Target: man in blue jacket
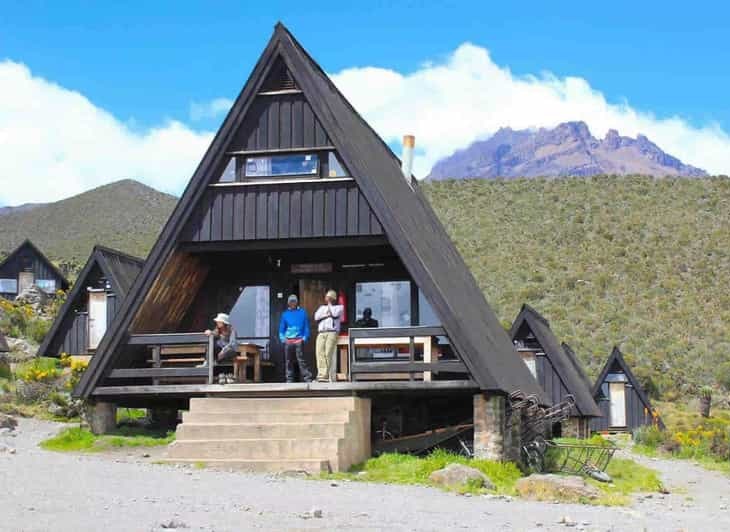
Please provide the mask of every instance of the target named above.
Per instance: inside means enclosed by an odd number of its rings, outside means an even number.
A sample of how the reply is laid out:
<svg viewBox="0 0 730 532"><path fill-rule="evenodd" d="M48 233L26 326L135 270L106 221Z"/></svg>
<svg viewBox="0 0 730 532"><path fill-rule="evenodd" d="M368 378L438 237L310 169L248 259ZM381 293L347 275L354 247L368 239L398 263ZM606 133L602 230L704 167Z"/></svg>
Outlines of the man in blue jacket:
<svg viewBox="0 0 730 532"><path fill-rule="evenodd" d="M298 364L301 377L304 382L312 382L312 375L303 354L302 349L304 342L308 341L310 334L309 318L305 310L299 307L297 296L292 294L288 298L287 303L288 309L283 312L279 327L279 338L285 349L286 371L286 383L295 383L295 365Z"/></svg>

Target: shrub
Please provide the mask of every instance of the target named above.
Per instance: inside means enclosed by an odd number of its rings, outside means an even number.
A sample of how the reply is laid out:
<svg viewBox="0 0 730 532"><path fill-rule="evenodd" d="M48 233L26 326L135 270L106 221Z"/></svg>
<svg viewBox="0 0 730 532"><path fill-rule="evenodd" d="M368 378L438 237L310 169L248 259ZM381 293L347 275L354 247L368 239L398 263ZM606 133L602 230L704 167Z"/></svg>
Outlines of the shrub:
<svg viewBox="0 0 730 532"><path fill-rule="evenodd" d="M717 381L719 385L723 387L726 391L730 391L730 362L724 362L718 366L715 375Z"/></svg>
<svg viewBox="0 0 730 532"><path fill-rule="evenodd" d="M632 435L635 443L655 449L662 445L665 440L665 435L658 427L651 425L653 426L642 426L634 430Z"/></svg>
<svg viewBox="0 0 730 532"><path fill-rule="evenodd" d="M42 343L51 326L51 322L48 320L40 318L35 318L28 321L26 325L25 332L26 337L38 344Z"/></svg>
<svg viewBox="0 0 730 532"><path fill-rule="evenodd" d="M52 381L59 377L60 373L55 359L41 357L22 364L16 369L15 374L16 378L28 382L47 382Z"/></svg>

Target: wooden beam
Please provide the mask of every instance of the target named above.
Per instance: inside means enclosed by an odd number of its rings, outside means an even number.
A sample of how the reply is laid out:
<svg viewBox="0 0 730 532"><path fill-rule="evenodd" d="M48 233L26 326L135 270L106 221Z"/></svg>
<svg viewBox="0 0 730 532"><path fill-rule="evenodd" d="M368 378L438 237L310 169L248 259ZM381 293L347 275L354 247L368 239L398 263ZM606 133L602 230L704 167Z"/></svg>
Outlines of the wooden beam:
<svg viewBox="0 0 730 532"><path fill-rule="evenodd" d="M143 345L147 346L158 345L202 344L208 343L208 337L202 333L162 333L160 334L133 334L129 336L128 345Z"/></svg>
<svg viewBox="0 0 730 532"><path fill-rule="evenodd" d="M428 363L422 362L365 362L359 361L351 365L351 374L366 373L406 373L430 371L435 373L442 372L467 373L468 371L463 362L455 360Z"/></svg>
<svg viewBox="0 0 730 532"><path fill-rule="evenodd" d="M334 146L329 145L327 146L305 147L297 148L276 148L253 150L226 151L226 155L271 155L295 153L313 153L325 151L332 151L336 149Z"/></svg>
<svg viewBox="0 0 730 532"><path fill-rule="evenodd" d="M390 327L368 328L350 328L348 331L349 336L354 339L359 338L389 338L417 336L447 336L443 327L433 326L414 326L412 327Z"/></svg>
<svg viewBox="0 0 730 532"><path fill-rule="evenodd" d="M189 367L185 368L133 368L115 369L110 373L109 378L115 379L128 378L148 378L171 377L204 377L208 375L208 368Z"/></svg>

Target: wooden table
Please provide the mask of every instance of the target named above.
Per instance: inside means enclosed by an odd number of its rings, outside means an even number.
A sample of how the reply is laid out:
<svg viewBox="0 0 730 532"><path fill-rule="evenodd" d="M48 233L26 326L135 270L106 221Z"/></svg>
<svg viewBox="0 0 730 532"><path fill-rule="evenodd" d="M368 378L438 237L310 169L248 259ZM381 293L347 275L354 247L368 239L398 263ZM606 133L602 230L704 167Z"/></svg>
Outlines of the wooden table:
<svg viewBox="0 0 730 532"><path fill-rule="evenodd" d="M254 344L239 344L238 349L239 355L233 359L234 369L234 378L239 383L247 383L247 368L250 360L253 362L253 382L262 382L261 355L261 350L259 346Z"/></svg>
<svg viewBox="0 0 730 532"><path fill-rule="evenodd" d="M355 338L355 346L360 347L376 348L391 347L409 347L411 340L407 337L388 337L375 339ZM337 347L339 352L339 370L337 374L337 380L347 381L349 370L349 336L342 335L338 337ZM423 357L424 363L432 363L432 337L428 336L418 336L414 338L414 345L422 345ZM401 378L402 374L378 373L376 374L371 374L366 377L360 377L366 380L391 380L395 378ZM427 371L423 373L423 381L432 381L432 371Z"/></svg>

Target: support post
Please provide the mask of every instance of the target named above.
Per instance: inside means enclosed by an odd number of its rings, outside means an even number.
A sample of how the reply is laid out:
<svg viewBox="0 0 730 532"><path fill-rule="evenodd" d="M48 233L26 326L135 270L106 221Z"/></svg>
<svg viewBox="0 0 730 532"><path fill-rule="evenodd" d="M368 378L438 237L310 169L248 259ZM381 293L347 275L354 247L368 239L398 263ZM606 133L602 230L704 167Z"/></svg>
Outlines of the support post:
<svg viewBox="0 0 730 532"><path fill-rule="evenodd" d="M507 399L501 395L492 395L484 393L474 394L473 401L474 427L474 457L496 461L514 460L516 458L514 449L516 443L519 451L519 443L515 441L515 435L512 430L507 427ZM515 429L519 430L519 423Z"/></svg>
<svg viewBox="0 0 730 532"><path fill-rule="evenodd" d="M116 429L116 404L107 402L89 402L86 406L86 418L92 433L97 435L109 433Z"/></svg>
<svg viewBox="0 0 730 532"><path fill-rule="evenodd" d="M214 343L215 339L213 335L208 336L208 343L207 347L206 358L208 366L208 384L214 384Z"/></svg>

